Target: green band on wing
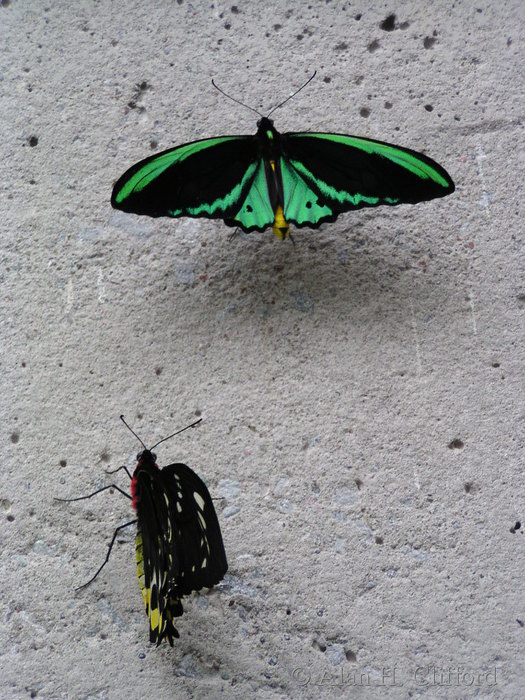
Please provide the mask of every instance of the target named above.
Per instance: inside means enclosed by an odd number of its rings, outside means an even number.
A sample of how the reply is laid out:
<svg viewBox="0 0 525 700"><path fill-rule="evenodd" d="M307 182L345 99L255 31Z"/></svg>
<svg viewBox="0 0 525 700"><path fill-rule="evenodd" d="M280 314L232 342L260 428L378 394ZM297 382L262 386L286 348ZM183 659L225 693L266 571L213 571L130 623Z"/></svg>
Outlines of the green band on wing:
<svg viewBox="0 0 525 700"><path fill-rule="evenodd" d="M216 137L187 144L169 151L153 158L129 178L115 196L115 201L119 203L123 202L130 194L140 192L151 182L169 167L184 160L202 150L230 140L239 139L233 135L232 136Z"/></svg>
<svg viewBox="0 0 525 700"><path fill-rule="evenodd" d="M342 204L347 202L356 207L363 203L374 205L378 205L381 201L391 204L395 204L398 200L391 198L385 198L382 200L378 197L367 196L359 193L352 194L344 190L338 190L328 185L323 181L315 177L300 161L292 160L290 162L297 171L310 181L315 183L317 187L324 196L330 199L335 200Z"/></svg>
<svg viewBox="0 0 525 700"><path fill-rule="evenodd" d="M305 133L295 133L294 137L298 136L313 137L323 139L336 143L359 149L368 153L378 155L384 157L408 170L423 180L428 179L448 189L450 186L449 182L437 171L431 166L416 156L394 146L389 145L362 138L337 134L331 134L317 133L313 134Z"/></svg>
<svg viewBox="0 0 525 700"><path fill-rule="evenodd" d="M324 184L315 179L312 174L297 161L288 162L281 156L280 163L283 184L284 204L283 210L285 219L300 224L311 223L315 225L323 218L331 216L333 212L324 202L321 206L318 202L318 196L308 185L303 178L299 176L298 171L306 175L309 180L313 180L319 187Z"/></svg>
<svg viewBox="0 0 525 700"><path fill-rule="evenodd" d="M244 189L246 184L253 176L258 164L255 162L249 165L240 183L234 186L232 190L223 197L217 199L210 203L203 203L196 207L187 207L185 211L189 216L198 216L203 214L212 216L218 212L225 211L236 203Z"/></svg>
<svg viewBox="0 0 525 700"><path fill-rule="evenodd" d="M253 174L253 168L257 167L257 170L251 186L239 212L235 215L234 220L238 222L247 229L254 227L260 229L264 228L271 224L274 220L274 214L268 194L268 187L263 162L262 160L250 166L251 172Z"/></svg>

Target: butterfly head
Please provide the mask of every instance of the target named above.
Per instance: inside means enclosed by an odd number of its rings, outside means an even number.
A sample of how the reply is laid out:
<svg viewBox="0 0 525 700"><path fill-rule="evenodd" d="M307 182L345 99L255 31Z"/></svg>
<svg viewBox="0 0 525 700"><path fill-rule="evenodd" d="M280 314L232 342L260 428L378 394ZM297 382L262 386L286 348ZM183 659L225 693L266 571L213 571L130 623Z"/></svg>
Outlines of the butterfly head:
<svg viewBox="0 0 525 700"><path fill-rule="evenodd" d="M147 448L137 454L137 466L144 466L151 465L156 466L157 455Z"/></svg>
<svg viewBox="0 0 525 700"><path fill-rule="evenodd" d="M262 117L261 119L257 121L257 127L261 130L263 131L267 129L272 130L274 129L273 124L273 120L270 119L266 117Z"/></svg>

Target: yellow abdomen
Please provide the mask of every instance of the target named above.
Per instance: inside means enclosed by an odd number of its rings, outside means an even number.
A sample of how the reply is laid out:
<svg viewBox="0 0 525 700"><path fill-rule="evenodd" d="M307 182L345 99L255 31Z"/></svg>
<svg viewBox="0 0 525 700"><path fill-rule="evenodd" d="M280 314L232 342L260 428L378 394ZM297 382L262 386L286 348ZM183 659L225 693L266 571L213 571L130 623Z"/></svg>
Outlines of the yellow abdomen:
<svg viewBox="0 0 525 700"><path fill-rule="evenodd" d="M284 213L282 207L278 205L275 211L274 217L275 216L272 228L274 235L282 241L288 238L289 234L289 225L284 217Z"/></svg>

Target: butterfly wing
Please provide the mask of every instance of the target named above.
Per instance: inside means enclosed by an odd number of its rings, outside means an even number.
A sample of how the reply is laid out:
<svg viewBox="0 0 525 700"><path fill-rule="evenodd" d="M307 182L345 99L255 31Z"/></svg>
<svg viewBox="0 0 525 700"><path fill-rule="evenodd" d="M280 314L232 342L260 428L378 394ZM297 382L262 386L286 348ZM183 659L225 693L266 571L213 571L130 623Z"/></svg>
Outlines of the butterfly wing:
<svg viewBox="0 0 525 700"><path fill-rule="evenodd" d="M150 641L159 644L166 637L172 646L173 639L180 636L172 621L183 613L181 597L204 587L211 587L221 580L228 568L220 528L211 497L204 483L190 468L183 464L173 464L160 470L139 470L136 476L136 496L138 523L136 542L137 573L150 625Z"/></svg>
<svg viewBox="0 0 525 700"><path fill-rule="evenodd" d="M176 534L173 527L168 504L158 470L154 473L142 470L137 475L137 510L138 520L136 540L136 557L138 578L150 626L150 641L159 645L165 637L173 646L173 638L178 638L179 634L173 623L174 618L182 615L183 610L177 586L180 572L174 552L174 545Z"/></svg>
<svg viewBox="0 0 525 700"><path fill-rule="evenodd" d="M429 157L415 151L379 141L339 134L298 132L281 135L283 155L280 162L283 184L285 219L297 225L315 227L326 221L333 221L341 212L371 206L421 202L452 193L455 189L453 181L445 170Z"/></svg>
<svg viewBox="0 0 525 700"><path fill-rule="evenodd" d="M181 594L187 594L205 587L211 587L222 579L228 567L219 524L212 500L206 486L193 470L181 463L165 466L159 474L168 497L172 526L176 534L174 539L175 547L175 556L180 573L180 577L177 583L177 591Z"/></svg>
<svg viewBox="0 0 525 700"><path fill-rule="evenodd" d="M128 212L156 217L162 216L177 217L185 216L224 219L228 225L241 227L246 231L263 229L273 221L273 213L268 197L263 167L256 136L221 136L188 143L149 157L135 164L120 177L113 189L111 203L114 208Z"/></svg>

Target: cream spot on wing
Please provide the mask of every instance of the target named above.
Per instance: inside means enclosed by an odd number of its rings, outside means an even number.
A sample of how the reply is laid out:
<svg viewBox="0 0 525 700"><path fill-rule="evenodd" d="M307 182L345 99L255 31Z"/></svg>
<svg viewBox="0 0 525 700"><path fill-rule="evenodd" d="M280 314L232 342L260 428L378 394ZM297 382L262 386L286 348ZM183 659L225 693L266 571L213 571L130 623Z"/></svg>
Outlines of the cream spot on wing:
<svg viewBox="0 0 525 700"><path fill-rule="evenodd" d="M205 506L204 500L200 494L194 491L193 496L197 504L201 510L204 510L204 504Z"/></svg>

